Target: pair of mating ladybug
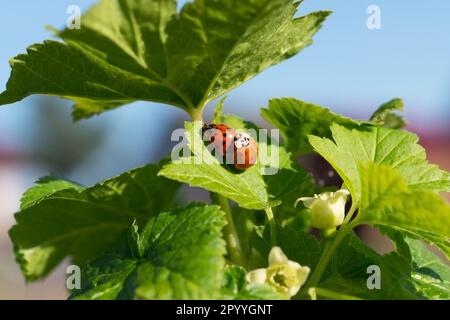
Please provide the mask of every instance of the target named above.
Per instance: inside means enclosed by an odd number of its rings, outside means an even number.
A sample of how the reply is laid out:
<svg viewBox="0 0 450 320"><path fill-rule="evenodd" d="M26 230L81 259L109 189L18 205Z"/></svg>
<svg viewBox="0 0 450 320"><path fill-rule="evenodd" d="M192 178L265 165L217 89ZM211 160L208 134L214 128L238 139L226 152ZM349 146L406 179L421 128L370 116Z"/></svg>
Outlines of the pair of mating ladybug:
<svg viewBox="0 0 450 320"><path fill-rule="evenodd" d="M207 124L202 127L202 136L205 141L210 141L212 146L224 159L226 155L232 153L233 155L233 165L236 169L245 170L256 164L258 153L258 146L256 141L250 136L244 133L236 133L235 130L224 124Z"/></svg>

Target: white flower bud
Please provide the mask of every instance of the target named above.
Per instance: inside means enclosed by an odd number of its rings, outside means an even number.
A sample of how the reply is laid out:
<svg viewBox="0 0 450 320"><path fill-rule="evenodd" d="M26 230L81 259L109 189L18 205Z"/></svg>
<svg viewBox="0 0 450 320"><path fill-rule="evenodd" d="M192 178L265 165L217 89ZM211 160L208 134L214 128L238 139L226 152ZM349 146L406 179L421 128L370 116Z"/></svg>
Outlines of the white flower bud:
<svg viewBox="0 0 450 320"><path fill-rule="evenodd" d="M303 197L298 199L295 204L296 204L301 200L305 206L310 209L311 215L311 226L321 229L328 229L335 228L343 223L345 215L345 206L347 198L350 193L347 189L342 189L335 192L328 192L317 195L313 197Z"/></svg>

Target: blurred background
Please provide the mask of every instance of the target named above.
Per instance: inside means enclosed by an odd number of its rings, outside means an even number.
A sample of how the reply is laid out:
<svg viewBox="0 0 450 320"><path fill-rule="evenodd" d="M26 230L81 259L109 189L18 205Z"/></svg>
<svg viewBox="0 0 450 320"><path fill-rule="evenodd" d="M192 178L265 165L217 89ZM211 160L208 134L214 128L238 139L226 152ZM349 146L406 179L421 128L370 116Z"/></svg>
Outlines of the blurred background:
<svg viewBox="0 0 450 320"><path fill-rule="evenodd" d="M365 119L382 103L396 97L404 99L409 129L419 134L421 144L427 149L430 161L450 171L450 40L449 1L435 0L412 2L408 0L305 0L300 9L300 14L322 9L335 11L315 38L315 44L282 64L271 68L231 93L226 103L226 112L235 113L266 127L258 111L272 97L292 97L329 107L334 111L348 116ZM13 257L11 244L7 232L14 222L13 213L18 210L21 195L38 178L53 172L80 183L89 185L137 166L157 161L169 152L170 133L188 119L182 110L153 103L136 103L76 124L71 122L71 102L56 98L35 96L15 104L0 107L0 299L65 299L67 294L64 287L65 267L60 267L47 280L26 286ZM1 2L0 7L0 91L4 90L10 71L8 60L32 44L51 37L44 25L62 28L67 20L66 7L74 4L86 9L97 0L16 0ZM366 25L368 6L375 4L381 9L381 30L369 30ZM379 250L383 250L383 239L370 237L370 231L366 239ZM211 106L205 115L211 115Z"/></svg>

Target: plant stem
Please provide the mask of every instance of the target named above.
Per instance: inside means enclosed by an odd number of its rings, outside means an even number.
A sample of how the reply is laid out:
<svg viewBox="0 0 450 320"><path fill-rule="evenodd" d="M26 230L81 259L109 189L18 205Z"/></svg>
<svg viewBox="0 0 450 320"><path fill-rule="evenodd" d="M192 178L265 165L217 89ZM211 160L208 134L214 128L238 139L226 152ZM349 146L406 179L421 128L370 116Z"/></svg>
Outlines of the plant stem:
<svg viewBox="0 0 450 320"><path fill-rule="evenodd" d="M270 228L271 240L271 245L274 246L277 244L276 225L273 212L271 207L265 209L266 214L269 224Z"/></svg>
<svg viewBox="0 0 450 320"><path fill-rule="evenodd" d="M359 206L355 203L352 203L352 205L349 211L345 217L345 218L341 226L341 228L345 226L349 223L352 218L358 207Z"/></svg>
<svg viewBox="0 0 450 320"><path fill-rule="evenodd" d="M198 108L191 108L189 112L193 121L202 121L203 123L203 107L201 106L196 107Z"/></svg>
<svg viewBox="0 0 450 320"><path fill-rule="evenodd" d="M228 199L221 195L217 194L217 199L218 203L222 208L222 209L226 214L227 224L224 229L225 237L228 248L228 252L230 256L230 260L234 263L245 267L245 260L234 223L232 213Z"/></svg>
<svg viewBox="0 0 450 320"><path fill-rule="evenodd" d="M334 252L342 241L353 228L357 224L351 223L342 228L338 231L336 237L332 241L327 244L321 257L307 285L307 288L316 287L319 283L322 276Z"/></svg>
<svg viewBox="0 0 450 320"><path fill-rule="evenodd" d="M320 288L309 288L308 293L311 297L312 300L317 300L317 296L321 296L327 298L335 300L363 300L359 298L349 295L342 294L337 292L326 289Z"/></svg>

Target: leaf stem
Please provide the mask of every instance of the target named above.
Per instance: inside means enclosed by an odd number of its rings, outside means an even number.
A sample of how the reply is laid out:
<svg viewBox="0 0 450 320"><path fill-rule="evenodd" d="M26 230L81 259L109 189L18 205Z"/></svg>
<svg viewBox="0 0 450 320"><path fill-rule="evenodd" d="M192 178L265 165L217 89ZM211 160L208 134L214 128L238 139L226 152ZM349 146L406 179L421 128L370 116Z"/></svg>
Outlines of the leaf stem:
<svg viewBox="0 0 450 320"><path fill-rule="evenodd" d="M361 300L363 299L354 296L343 294L333 291L327 289L319 288L310 288L308 291L309 296L310 294L311 300L317 300L317 296L321 296L329 299L338 300Z"/></svg>
<svg viewBox="0 0 450 320"><path fill-rule="evenodd" d="M355 203L357 202L353 202L351 208L350 207L349 211L345 217L345 218L341 226L341 228L345 226L349 223L352 218L358 207L359 206Z"/></svg>
<svg viewBox="0 0 450 320"><path fill-rule="evenodd" d="M266 214L269 224L270 228L271 240L271 245L274 246L277 244L276 225L273 212L271 207L269 207L265 209Z"/></svg>
<svg viewBox="0 0 450 320"><path fill-rule="evenodd" d="M222 209L226 214L227 224L224 229L225 237L231 262L245 267L245 259L239 239L235 226L231 209L228 199L221 195L216 194L218 203L222 208Z"/></svg>
<svg viewBox="0 0 450 320"><path fill-rule="evenodd" d="M352 222L348 224L339 230L337 234L333 240L327 244L317 265L306 287L306 288L317 287L326 268L334 252L345 237L352 231L356 224Z"/></svg>

